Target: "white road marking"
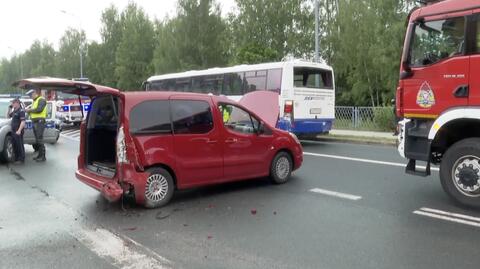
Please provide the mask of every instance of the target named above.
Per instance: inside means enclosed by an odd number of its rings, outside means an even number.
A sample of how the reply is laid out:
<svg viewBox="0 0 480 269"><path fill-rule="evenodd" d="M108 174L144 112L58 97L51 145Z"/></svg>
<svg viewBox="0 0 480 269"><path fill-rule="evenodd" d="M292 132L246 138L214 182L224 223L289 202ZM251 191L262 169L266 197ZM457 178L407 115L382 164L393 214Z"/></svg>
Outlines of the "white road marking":
<svg viewBox="0 0 480 269"><path fill-rule="evenodd" d="M72 137L62 134L61 133L61 137L66 138L66 139L78 142L81 141L79 140L81 139Z"/></svg>
<svg viewBox="0 0 480 269"><path fill-rule="evenodd" d="M426 211L431 213L440 214L452 217L460 218L468 220L475 221L480 223L480 218L462 214L454 213L449 212L440 210L423 207L420 210Z"/></svg>
<svg viewBox="0 0 480 269"><path fill-rule="evenodd" d="M421 209L413 211L413 213L418 215L425 216L442 220L463 224L480 228L480 218L470 216L466 215L448 212L440 210L433 209L427 208L421 208Z"/></svg>
<svg viewBox="0 0 480 269"><path fill-rule="evenodd" d="M360 196L343 193L328 190L317 188L313 188L315 189L311 189L310 192L321 194L322 194L335 197L340 198L357 201L358 200L362 199L362 197Z"/></svg>
<svg viewBox="0 0 480 269"><path fill-rule="evenodd" d="M112 233L104 229L99 228L94 230L84 229L71 233L74 237L96 254L102 258L113 259L113 265L123 269L138 268L161 268L159 269L168 268L165 264L170 263L168 260L158 255L150 256L137 251L133 248L143 247L138 243L130 239L127 241Z"/></svg>
<svg viewBox="0 0 480 269"><path fill-rule="evenodd" d="M65 130L61 132L64 134L68 134L77 132L80 130L73 129L69 129L71 130Z"/></svg>
<svg viewBox="0 0 480 269"><path fill-rule="evenodd" d="M336 159L351 161L367 163L383 165L401 167L405 168L406 164L402 163L388 162L375 160L358 158L335 155L321 154L316 153L304 152L304 155L309 156L320 157ZM439 171L439 168L433 167L430 169L433 171ZM425 166L417 166L417 168L425 169Z"/></svg>

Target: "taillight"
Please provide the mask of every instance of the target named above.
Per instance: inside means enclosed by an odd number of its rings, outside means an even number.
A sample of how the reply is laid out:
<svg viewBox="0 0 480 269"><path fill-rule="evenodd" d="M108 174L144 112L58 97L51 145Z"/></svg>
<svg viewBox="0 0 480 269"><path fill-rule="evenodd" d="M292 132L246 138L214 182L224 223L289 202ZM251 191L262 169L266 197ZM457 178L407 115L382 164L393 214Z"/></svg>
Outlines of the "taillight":
<svg viewBox="0 0 480 269"><path fill-rule="evenodd" d="M284 106L284 118L290 121L290 122L293 126L294 120L294 102L291 100L286 100Z"/></svg>
<svg viewBox="0 0 480 269"><path fill-rule="evenodd" d="M284 113L287 114L291 114L293 111L293 101L288 100L286 101L285 102L284 109Z"/></svg>
<svg viewBox="0 0 480 269"><path fill-rule="evenodd" d="M125 139L125 135L123 126L121 127L120 127L118 131L116 147L117 153L117 159L118 163L128 163L127 153L127 149Z"/></svg>

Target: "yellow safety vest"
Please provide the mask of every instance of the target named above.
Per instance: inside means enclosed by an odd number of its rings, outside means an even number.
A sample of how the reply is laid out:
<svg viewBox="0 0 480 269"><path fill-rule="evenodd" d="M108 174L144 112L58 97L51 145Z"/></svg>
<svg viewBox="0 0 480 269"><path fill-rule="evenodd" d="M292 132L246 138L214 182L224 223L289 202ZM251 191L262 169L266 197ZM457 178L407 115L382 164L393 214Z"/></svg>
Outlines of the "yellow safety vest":
<svg viewBox="0 0 480 269"><path fill-rule="evenodd" d="M32 120L37 119L45 119L47 116L47 106L46 104L44 108L41 112L37 113L30 113L30 116ZM33 110L37 109L39 102L41 99L45 99L44 98L40 96L41 97L36 98L33 103L32 108Z"/></svg>

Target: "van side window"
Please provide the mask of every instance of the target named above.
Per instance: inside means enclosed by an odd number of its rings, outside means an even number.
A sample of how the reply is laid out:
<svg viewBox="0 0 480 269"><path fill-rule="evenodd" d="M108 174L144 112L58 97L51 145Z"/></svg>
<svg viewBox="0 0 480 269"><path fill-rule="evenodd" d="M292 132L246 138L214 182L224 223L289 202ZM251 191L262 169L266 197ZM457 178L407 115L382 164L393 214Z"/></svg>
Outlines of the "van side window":
<svg viewBox="0 0 480 269"><path fill-rule="evenodd" d="M137 105L131 110L130 117L130 132L134 134L168 133L171 133L170 109L169 105L169 101L165 100L154 100L143 102Z"/></svg>
<svg viewBox="0 0 480 269"><path fill-rule="evenodd" d="M246 111L238 107L228 104L222 104L219 106L219 110L222 116L224 125L229 130L239 133L248 134L252 134L256 133L259 128L259 121L253 117Z"/></svg>
<svg viewBox="0 0 480 269"><path fill-rule="evenodd" d="M213 128L213 118L211 110L210 104L204 101L182 100L171 100L172 119L175 134L204 134L210 132Z"/></svg>

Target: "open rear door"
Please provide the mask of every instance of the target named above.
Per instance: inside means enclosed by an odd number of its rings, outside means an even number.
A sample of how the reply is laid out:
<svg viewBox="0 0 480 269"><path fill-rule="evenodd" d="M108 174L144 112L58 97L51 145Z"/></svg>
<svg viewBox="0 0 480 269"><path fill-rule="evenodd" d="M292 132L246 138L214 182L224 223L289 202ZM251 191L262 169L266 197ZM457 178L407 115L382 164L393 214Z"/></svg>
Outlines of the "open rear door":
<svg viewBox="0 0 480 269"><path fill-rule="evenodd" d="M121 92L115 89L103 86L93 84L89 82L85 82L62 79L56 78L44 77L42 78L34 78L24 79L14 82L11 86L18 87L24 89L39 89L52 90L59 91L67 93L74 94L81 96L87 96L91 97L106 94L119 95Z"/></svg>
<svg viewBox="0 0 480 269"><path fill-rule="evenodd" d="M277 92L267 91L254 91L243 96L239 103L248 109L256 114L264 121L269 125L276 128L280 110L279 103L279 95Z"/></svg>

